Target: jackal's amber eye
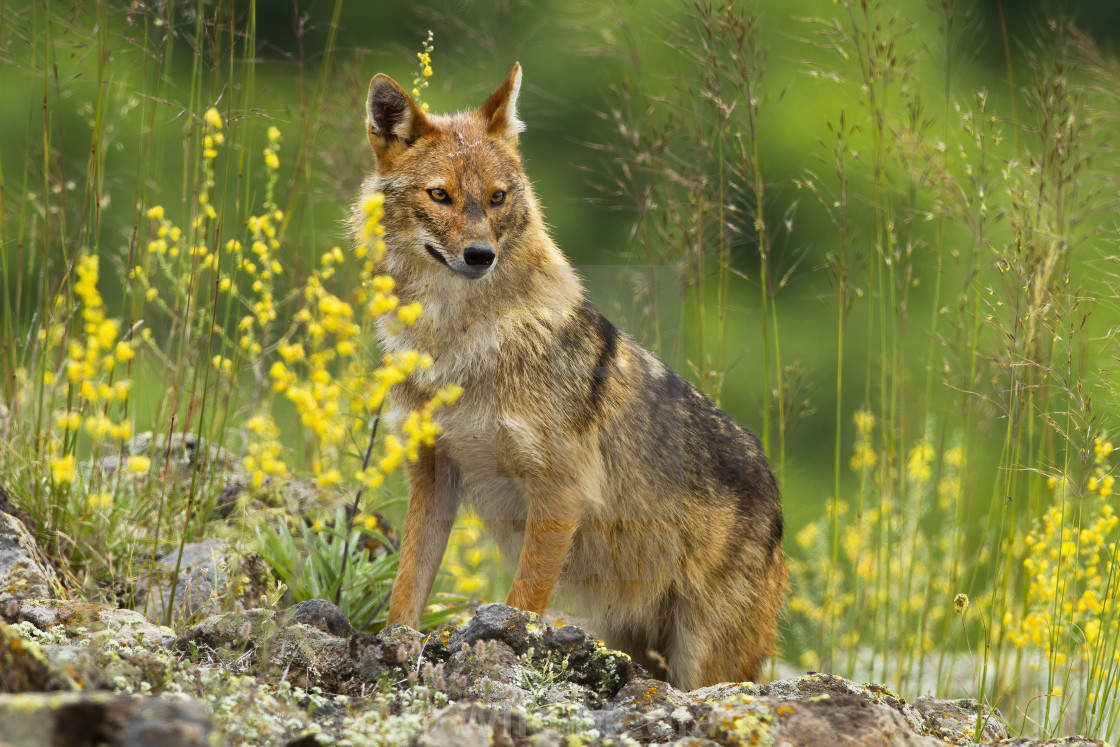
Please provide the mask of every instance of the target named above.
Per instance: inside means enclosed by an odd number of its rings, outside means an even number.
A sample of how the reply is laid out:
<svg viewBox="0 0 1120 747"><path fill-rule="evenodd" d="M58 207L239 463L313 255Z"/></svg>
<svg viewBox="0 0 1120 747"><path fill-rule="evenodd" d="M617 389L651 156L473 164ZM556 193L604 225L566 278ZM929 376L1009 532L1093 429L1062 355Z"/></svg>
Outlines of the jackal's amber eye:
<svg viewBox="0 0 1120 747"><path fill-rule="evenodd" d="M450 203L451 199L447 192L441 188L427 189L427 191L430 197L435 201L442 203Z"/></svg>
<svg viewBox="0 0 1120 747"><path fill-rule="evenodd" d="M506 196L506 192L501 190L497 190L491 195L490 200L490 205L501 205L505 200Z"/></svg>

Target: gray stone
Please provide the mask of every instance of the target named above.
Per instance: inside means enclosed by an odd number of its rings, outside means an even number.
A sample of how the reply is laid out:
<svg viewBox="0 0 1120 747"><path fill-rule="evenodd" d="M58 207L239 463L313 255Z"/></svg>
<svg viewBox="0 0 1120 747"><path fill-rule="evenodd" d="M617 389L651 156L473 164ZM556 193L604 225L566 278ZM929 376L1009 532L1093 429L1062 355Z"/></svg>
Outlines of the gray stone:
<svg viewBox="0 0 1120 747"><path fill-rule="evenodd" d="M11 600L58 598L62 591L62 584L54 570L42 555L33 536L19 519L7 513L0 512L0 607Z"/></svg>
<svg viewBox="0 0 1120 747"><path fill-rule="evenodd" d="M227 591L230 577L229 566L233 559L225 540L211 539L183 545L181 561L178 547L160 557L154 564L153 575L138 584L133 608L154 622L181 625L206 615L218 612L221 606L219 597ZM177 563L179 567L178 577L174 577ZM171 587L174 579L174 595ZM169 606L172 612L168 617Z"/></svg>
<svg viewBox="0 0 1120 747"><path fill-rule="evenodd" d="M463 644L472 646L479 641L494 640L503 642L519 656L526 653L534 644L543 640L543 635L536 615L515 609L503 604L492 603L480 606L468 624L456 630L448 642L448 648L453 652L459 650Z"/></svg>
<svg viewBox="0 0 1120 747"><path fill-rule="evenodd" d="M23 640L16 630L0 621L0 693L17 693L46 689L52 678L49 661L37 644ZM4 730L0 727L0 735L4 735Z"/></svg>
<svg viewBox="0 0 1120 747"><path fill-rule="evenodd" d="M341 609L329 601L321 599L313 599L297 603L289 610L286 620L287 624L300 623L315 627L334 636L349 637L354 631L349 621Z"/></svg>
<svg viewBox="0 0 1120 747"><path fill-rule="evenodd" d="M115 608L109 605L49 599L20 602L15 620L29 622L44 631L60 626L67 639L74 641L86 637L92 644L103 644L111 640L124 647L143 646L160 648L172 645L176 639L175 633L169 628L155 625L133 610Z"/></svg>
<svg viewBox="0 0 1120 747"><path fill-rule="evenodd" d="M221 471L233 470L238 464L238 459L226 450L203 439L192 433L181 433L171 434L170 439L164 434L154 434L150 432L144 432L133 437L128 444L127 453L131 455L148 455L156 465L166 458L170 466L176 469L182 474L190 474L196 463Z"/></svg>
<svg viewBox="0 0 1120 747"><path fill-rule="evenodd" d="M45 631L59 624L60 617L58 600L27 600L17 603L12 609L14 614L4 616L12 622L28 621L40 630Z"/></svg>
<svg viewBox="0 0 1120 747"><path fill-rule="evenodd" d="M1034 740L1026 738L1013 738L984 743L985 747L1109 747L1108 743L1102 740L1094 739L1078 736L1069 736L1042 740Z"/></svg>
<svg viewBox="0 0 1120 747"><path fill-rule="evenodd" d="M523 745L535 732L522 714L492 709L476 704L453 704L436 713L431 723L418 735L417 747L444 747L454 745L465 747L499 745Z"/></svg>
<svg viewBox="0 0 1120 747"><path fill-rule="evenodd" d="M973 745L977 722L981 712L979 704L973 699L943 700L923 695L911 703L925 721L931 734L950 744L957 745ZM980 741L985 743L1010 738L1010 734L999 711L989 708L984 714L984 721L980 737Z"/></svg>
<svg viewBox="0 0 1120 747"><path fill-rule="evenodd" d="M116 747L208 747L214 743L211 739L213 729L206 710L195 701L186 699L136 698L118 696L102 692L89 693L0 695L0 731L5 747L38 747L49 744L55 747L77 747L94 744Z"/></svg>
<svg viewBox="0 0 1120 747"><path fill-rule="evenodd" d="M897 745L912 747L943 747L943 743L932 737L922 735L897 711L889 706L871 701L854 693L828 694L824 693L802 701L780 697L757 697L742 695L715 703L711 711L698 724L697 730L701 735L719 742L733 742L745 744L787 744L791 747L814 747L827 744L842 747Z"/></svg>

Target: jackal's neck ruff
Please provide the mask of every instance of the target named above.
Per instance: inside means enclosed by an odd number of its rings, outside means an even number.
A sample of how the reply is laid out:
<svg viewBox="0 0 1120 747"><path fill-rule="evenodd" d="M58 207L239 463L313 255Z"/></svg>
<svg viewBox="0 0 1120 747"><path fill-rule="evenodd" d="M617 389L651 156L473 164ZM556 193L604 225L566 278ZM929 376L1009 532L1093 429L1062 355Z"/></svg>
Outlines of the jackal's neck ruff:
<svg viewBox="0 0 1120 747"><path fill-rule="evenodd" d="M420 302L424 310L414 327L380 331L386 350L416 349L432 354L435 363L394 388L392 420L421 405L440 386L456 382L466 390L456 405L438 413L443 433L409 465L410 498L388 621L418 626L460 502L469 500L516 571L507 602L522 609L543 612L556 583L604 640L683 689L758 676L773 647L785 576L780 495L757 438L713 405L704 395L603 317L587 299L575 273L548 235L518 152L517 99L522 71L518 65L479 109L446 116L426 115L392 79L379 74L370 83L367 132L377 161L358 204L375 191L383 194L386 251L379 271L392 275L402 303Z"/></svg>

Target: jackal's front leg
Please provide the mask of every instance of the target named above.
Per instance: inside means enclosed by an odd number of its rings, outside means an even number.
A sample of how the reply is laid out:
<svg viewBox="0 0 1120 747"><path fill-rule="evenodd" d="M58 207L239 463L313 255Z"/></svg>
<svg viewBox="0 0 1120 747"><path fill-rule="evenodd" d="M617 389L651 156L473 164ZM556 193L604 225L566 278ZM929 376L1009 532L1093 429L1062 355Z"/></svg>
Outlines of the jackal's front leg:
<svg viewBox="0 0 1120 747"><path fill-rule="evenodd" d="M398 569L391 596L388 623L403 623L415 629L419 628L421 617L444 554L460 500L458 473L452 464L437 458L435 447L422 446L416 462L409 464L410 495L407 509Z"/></svg>
<svg viewBox="0 0 1120 747"><path fill-rule="evenodd" d="M507 601L510 606L540 614L546 607L576 527L576 516L574 507L566 511L565 500L546 501L539 498L531 502L525 528L525 534L515 576Z"/></svg>

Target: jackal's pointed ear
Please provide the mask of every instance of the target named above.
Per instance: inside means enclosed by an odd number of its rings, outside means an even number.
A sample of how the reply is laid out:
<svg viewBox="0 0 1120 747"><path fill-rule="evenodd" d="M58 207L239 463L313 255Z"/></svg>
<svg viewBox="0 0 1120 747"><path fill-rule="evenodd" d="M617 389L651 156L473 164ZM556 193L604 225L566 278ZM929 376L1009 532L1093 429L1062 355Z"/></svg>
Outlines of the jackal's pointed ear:
<svg viewBox="0 0 1120 747"><path fill-rule="evenodd" d="M393 145L400 144L407 146L431 129L431 125L424 113L402 87L387 75L378 74L371 80L367 102L367 124L368 138L379 160Z"/></svg>
<svg viewBox="0 0 1120 747"><path fill-rule="evenodd" d="M480 114L488 124L488 131L492 134L509 139L516 143L518 133L524 130L524 124L517 118L517 102L521 84L522 71L519 63L515 63L506 79L489 97L479 110Z"/></svg>

